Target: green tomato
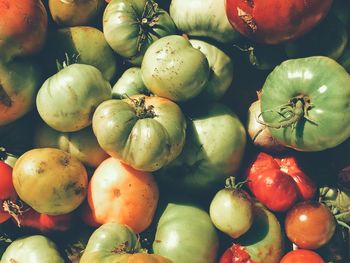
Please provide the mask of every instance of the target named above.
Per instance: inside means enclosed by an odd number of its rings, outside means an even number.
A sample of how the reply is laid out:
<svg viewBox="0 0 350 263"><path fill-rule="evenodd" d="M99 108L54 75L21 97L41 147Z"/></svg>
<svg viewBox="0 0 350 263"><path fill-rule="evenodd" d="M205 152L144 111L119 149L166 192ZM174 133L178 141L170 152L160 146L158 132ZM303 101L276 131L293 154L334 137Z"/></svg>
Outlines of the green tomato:
<svg viewBox="0 0 350 263"><path fill-rule="evenodd" d="M191 205L176 203L169 203L161 215L157 227L155 237L153 244L153 249L156 254L164 256L173 261L173 263L212 263L216 262L219 243L218 236L215 228L211 221L208 213L201 208Z"/></svg>
<svg viewBox="0 0 350 263"><path fill-rule="evenodd" d="M246 134L244 126L239 119L227 106L217 103L218 104L208 105L199 112L191 115L189 126L186 137L186 142L183 150L179 157L171 163L159 171L157 178L164 187L202 195L208 195L208 193L215 193L221 186L223 181L229 176L233 175L239 169L244 152L246 143Z"/></svg>
<svg viewBox="0 0 350 263"><path fill-rule="evenodd" d="M20 238L11 243L6 250L3 255L0 262L3 263L39 263L64 263L63 259L60 255L56 246L51 240L44 236L40 235L31 236Z"/></svg>
<svg viewBox="0 0 350 263"><path fill-rule="evenodd" d="M60 132L53 129L44 123L40 123L36 128L34 136L34 147L39 148L57 148L67 152L71 154L83 163L88 166L92 167L96 167L104 160L109 157L107 153L100 147L94 134L91 126L78 131L69 133L65 132Z"/></svg>
<svg viewBox="0 0 350 263"><path fill-rule="evenodd" d="M87 171L81 162L70 154L61 150L52 148L37 148L28 151L19 157L13 169L13 185L19 197L36 211L40 213L51 215L58 215L70 213L78 207L84 200L86 196L88 182Z"/></svg>
<svg viewBox="0 0 350 263"><path fill-rule="evenodd" d="M160 256L147 254L142 250L139 237L128 226L115 223L106 223L95 230L91 236L81 258L80 263L104 262L105 263L136 263L140 262L145 263L171 263L170 261Z"/></svg>
<svg viewBox="0 0 350 263"><path fill-rule="evenodd" d="M221 231L233 238L237 238L241 236L249 230L252 225L254 216L253 203L250 197L244 190L237 188L234 184L234 179L227 179L227 184L225 188L218 191L210 203L209 211L210 217L214 225Z"/></svg>
<svg viewBox="0 0 350 263"><path fill-rule="evenodd" d="M13 60L9 62L0 62L0 126L10 123L20 118L31 110L35 103L35 98L37 91L40 87L42 79L41 78L41 73L38 67L30 61L26 60Z"/></svg>
<svg viewBox="0 0 350 263"><path fill-rule="evenodd" d="M236 241L236 242L246 250L250 256L253 262L274 263L278 263L283 256L284 248L284 240L281 227L279 222L274 214L267 209L262 205L257 202L254 206L254 219L253 224L249 231Z"/></svg>
<svg viewBox="0 0 350 263"><path fill-rule="evenodd" d="M334 147L346 140L350 135L350 76L343 67L333 60L326 57L317 56L312 57L288 60L279 65L270 73L265 82L262 89L261 104L262 121L268 126L272 136L282 145L301 151L320 151Z"/></svg>
<svg viewBox="0 0 350 263"><path fill-rule="evenodd" d="M200 37L207 37L222 43L228 43L238 39L240 35L230 24L227 18L225 8L225 0L172 0L170 7L170 14L179 30L191 36Z"/></svg>
<svg viewBox="0 0 350 263"><path fill-rule="evenodd" d="M203 90L199 95L198 99L202 101L215 101L220 99L225 93L231 85L233 78L234 73L233 66L233 61L227 54L217 47L204 41L191 39L190 42L192 46L200 50L206 57L208 61L210 70L210 75L208 81Z"/></svg>
<svg viewBox="0 0 350 263"><path fill-rule="evenodd" d="M152 0L112 0L107 6L104 12L103 19L103 30L106 40L115 52L126 59L133 64L140 65L144 54L147 49L154 41L167 35L174 34L176 33L176 28L174 23L168 13L162 9Z"/></svg>
<svg viewBox="0 0 350 263"><path fill-rule="evenodd" d="M50 33L46 45L45 63L49 69L51 77L55 72L56 60L60 62L64 61L67 57L74 61L75 63L91 65L99 69L105 78L110 81L114 78L118 69L117 65L118 65L117 57L114 52L105 40L103 32L102 32L96 28L87 26L78 26L74 27L70 27L58 29Z"/></svg>
<svg viewBox="0 0 350 263"><path fill-rule="evenodd" d="M147 49L141 66L142 78L147 88L153 93L159 96L167 98L177 102L181 101L185 101L195 97L202 92L208 81L210 72L208 60L202 52L192 46L188 39L177 35L170 35L162 38L156 41Z"/></svg>
<svg viewBox="0 0 350 263"><path fill-rule="evenodd" d="M344 50L348 41L347 29L345 24L339 19L334 15L330 14L317 26L311 31L302 37L294 41L287 44L285 48L287 56L290 58L294 58L314 56L326 56L334 59L338 59L340 57Z"/></svg>
<svg viewBox="0 0 350 263"><path fill-rule="evenodd" d="M140 96L136 96L123 100L108 100L99 105L94 114L92 124L94 133L101 147L109 154L138 170L147 171L154 171L159 169L173 160L179 155L184 145L186 132L186 123L185 118L179 106L173 102L167 99L154 96L150 97Z"/></svg>
<svg viewBox="0 0 350 263"><path fill-rule="evenodd" d="M93 114L98 105L102 102L111 98L111 86L109 82L105 80L101 72L93 66L81 64L72 64L67 66L44 82L37 95L36 101L37 109L42 119L52 128L64 132L70 132L77 131L86 127L91 124Z"/></svg>
<svg viewBox="0 0 350 263"><path fill-rule="evenodd" d="M135 95L143 94L145 95L149 95L149 92L147 88L144 84L142 80L142 78L141 69L137 67L132 67L128 69L127 69L114 85L112 89L112 98L115 99L122 99Z"/></svg>

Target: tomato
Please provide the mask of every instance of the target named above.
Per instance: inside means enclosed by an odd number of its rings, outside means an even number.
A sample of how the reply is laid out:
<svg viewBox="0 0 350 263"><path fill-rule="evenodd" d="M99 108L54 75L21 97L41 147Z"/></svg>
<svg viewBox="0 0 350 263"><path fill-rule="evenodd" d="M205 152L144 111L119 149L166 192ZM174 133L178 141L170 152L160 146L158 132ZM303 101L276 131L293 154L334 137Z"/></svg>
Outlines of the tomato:
<svg viewBox="0 0 350 263"><path fill-rule="evenodd" d="M218 235L211 221L208 213L204 210L191 204L169 203L161 214L159 221L158 221L155 235L155 239L152 246L155 253L168 258L174 262L208 263L215 263L219 244Z"/></svg>
<svg viewBox="0 0 350 263"><path fill-rule="evenodd" d="M286 53L289 58L293 58L313 56L318 55L326 56L334 59L338 59L342 54L345 48L348 41L347 29L346 25L339 19L335 15L329 14L323 21L312 30L308 33L302 37L292 42L286 44ZM319 45L320 42L323 45Z"/></svg>
<svg viewBox="0 0 350 263"><path fill-rule="evenodd" d="M239 118L226 106L219 103L207 105L199 111L191 113L186 138L186 142L183 150L178 158L157 173L157 179L163 187L169 191L184 192L203 197L208 196L220 189L222 183L227 177L235 175L241 164L246 144L246 135L244 127Z"/></svg>
<svg viewBox="0 0 350 263"><path fill-rule="evenodd" d="M105 5L104 0L72 0L68 1L62 0L48 0L49 7L50 13L54 22L61 26L67 27L68 26L79 26L91 24L102 12Z"/></svg>
<svg viewBox="0 0 350 263"><path fill-rule="evenodd" d="M52 148L38 148L27 151L18 158L13 170L13 183L16 191L21 199L36 211L40 213L51 215L57 215L66 214L74 210L82 203L86 196L88 180L86 170L82 163L70 154L61 150Z"/></svg>
<svg viewBox="0 0 350 263"><path fill-rule="evenodd" d="M64 132L71 132L83 129L91 124L93 114L98 105L103 101L111 98L111 86L109 82L105 80L101 72L93 66L82 64L73 64L65 67L57 73L46 80L40 88L36 98L37 109L42 119L52 128Z"/></svg>
<svg viewBox="0 0 350 263"><path fill-rule="evenodd" d="M17 195L12 182L12 167L7 164L4 161L0 160L0 224L4 222L10 218L11 217L9 213L9 211L4 211L4 204L10 205L10 204L15 202L17 197Z"/></svg>
<svg viewBox="0 0 350 263"><path fill-rule="evenodd" d="M132 228L134 232L139 233L145 230L151 224L157 205L159 197L158 188L152 174L136 170L122 163L117 159L111 157L102 162L95 171L89 183L87 199L89 211L85 211L84 221L91 225L91 223L95 226L110 222L116 222L121 224L125 224Z"/></svg>
<svg viewBox="0 0 350 263"><path fill-rule="evenodd" d="M19 227L29 228L41 231L42 232L61 231L65 231L69 230L72 225L73 215L72 213L60 215L52 216L44 214L39 213L29 207L24 207L26 208L21 208L22 212L21 214L17 215L16 221L18 221Z"/></svg>
<svg viewBox="0 0 350 263"><path fill-rule="evenodd" d="M316 186L312 180L300 169L296 160L294 157L276 158L266 153L261 152L254 159L246 171L249 189L257 199L273 211L285 211L294 205L297 200L308 200L312 198L316 192Z"/></svg>
<svg viewBox="0 0 350 263"><path fill-rule="evenodd" d="M37 90L40 88L41 82L41 73L39 68L35 64L28 60L16 60L9 62L0 62L0 126L10 123L18 119L30 111L33 107L35 103L35 98Z"/></svg>
<svg viewBox="0 0 350 263"><path fill-rule="evenodd" d="M146 95L150 95L149 91L145 85L144 84L142 78L141 69L138 67L132 67L128 69L127 69L117 81L113 87L112 90L112 98L117 99L122 99L135 95L143 94Z"/></svg>
<svg viewBox="0 0 350 263"><path fill-rule="evenodd" d="M207 37L222 43L228 43L236 40L241 36L230 24L226 16L225 9L225 0L172 0L169 10L170 14L178 29L192 37Z"/></svg>
<svg viewBox="0 0 350 263"><path fill-rule="evenodd" d="M176 33L176 28L174 23L169 14L158 6L158 4L153 1L145 0L112 0L107 6L104 12L103 19L103 32L108 43L114 51L135 65L141 65L144 53L152 43L158 39L168 35Z"/></svg>
<svg viewBox="0 0 350 263"><path fill-rule="evenodd" d="M289 210L286 216L285 221L285 229L287 237L295 244L300 248L309 249L316 249L327 243L332 237L335 231L336 225L336 221L330 210L323 204L315 201L305 201L297 204Z"/></svg>
<svg viewBox="0 0 350 263"><path fill-rule="evenodd" d="M350 189L349 189L345 187L329 187L325 186L327 187L321 187L319 190L320 200L324 203L333 211L333 209L337 213L349 213L350 209ZM350 224L350 220L349 218L349 222Z"/></svg>
<svg viewBox="0 0 350 263"><path fill-rule="evenodd" d="M147 49L141 66L142 78L147 88L156 95L170 99L174 101L185 101L195 97L202 92L208 81L210 70L207 57L199 50L191 45L187 38L177 35L171 35L162 38L156 41Z"/></svg>
<svg viewBox="0 0 350 263"><path fill-rule="evenodd" d="M41 0L29 0L25 1L21 0L0 0L0 40L1 38L0 47L0 57L6 60L10 60L14 57L32 55L40 51L44 44L46 39L48 21L47 12Z"/></svg>
<svg viewBox="0 0 350 263"><path fill-rule="evenodd" d="M23 237L17 239L10 244L2 256L1 262L6 263L18 262L35 263L39 262L42 263L64 263L63 259L59 254L57 246L51 240L44 236L40 235L35 235L31 236Z"/></svg>
<svg viewBox="0 0 350 263"><path fill-rule="evenodd" d="M226 0L226 13L229 20L233 27L245 36L250 38L258 42L269 44L276 44L292 40L308 32L326 16L332 4L333 0L325 0L320 3L318 0L305 1L301 0L287 1L282 2L278 0L250 0L246 1L240 0Z"/></svg>
<svg viewBox="0 0 350 263"><path fill-rule="evenodd" d="M226 92L231 86L234 74L233 66L233 62L231 58L223 51L216 46L200 40L190 39L190 42L192 46L198 49L203 53L204 53L208 61L210 70L210 75L208 81L203 90L195 100L200 100L200 104L204 101L216 101L220 99Z"/></svg>
<svg viewBox="0 0 350 263"><path fill-rule="evenodd" d="M78 159L84 164L90 167L97 167L101 162L110 156L100 147L94 134L91 125L83 129L76 132L60 132L53 129L44 123L41 122L36 125L34 137L34 147L39 148L57 148L67 152Z"/></svg>
<svg viewBox="0 0 350 263"><path fill-rule="evenodd" d="M45 54L44 64L49 70L50 76L55 74L57 72L56 63L57 59L60 63L65 60L67 55L74 63L91 65L100 70L106 80L110 81L114 79L119 67L121 63L111 48L105 40L103 32L94 27L88 26L77 26L73 27L70 27L53 30L49 33L45 49L46 53Z"/></svg>
<svg viewBox="0 0 350 263"><path fill-rule="evenodd" d="M80 263L102 262L109 263L116 263L114 262L123 263L171 263L171 261L161 256L149 254L143 252L141 246L139 238L128 226L116 223L106 223L95 230L92 234L81 258Z"/></svg>
<svg viewBox="0 0 350 263"><path fill-rule="evenodd" d="M185 118L179 106L173 102L164 98L154 96L150 97L136 95L124 100L109 100L104 102L99 105L94 114L92 124L93 130L101 147L110 155L120 160L136 169L144 171L155 171L166 165L179 155L185 142L186 130L186 123Z"/></svg>
<svg viewBox="0 0 350 263"><path fill-rule="evenodd" d="M245 191L234 185L234 177L230 177L227 181L225 188L218 191L210 203L209 211L210 217L214 225L221 231L233 238L237 238L247 232L252 225L253 221L254 214L253 207L253 203L249 195Z"/></svg>
<svg viewBox="0 0 350 263"><path fill-rule="evenodd" d="M307 263L305 262L314 263L325 263L325 262L320 255L319 255L315 252L310 250L300 249L292 251L291 251L286 254L281 260L280 263Z"/></svg>
<svg viewBox="0 0 350 263"><path fill-rule="evenodd" d="M254 206L255 211L255 215L253 224L249 231L240 238L234 241L233 245L227 249L220 259L220 263L279 263L283 255L284 243L281 226L275 215L257 202Z"/></svg>
<svg viewBox="0 0 350 263"><path fill-rule="evenodd" d="M350 97L350 76L343 67L330 58L319 56L303 58L287 60L275 68L268 76L262 88L261 103L262 116L261 120L269 129L273 137L281 144L300 151L320 151L334 147L343 142L350 136L350 127L348 124L350 121L350 107L349 103Z"/></svg>

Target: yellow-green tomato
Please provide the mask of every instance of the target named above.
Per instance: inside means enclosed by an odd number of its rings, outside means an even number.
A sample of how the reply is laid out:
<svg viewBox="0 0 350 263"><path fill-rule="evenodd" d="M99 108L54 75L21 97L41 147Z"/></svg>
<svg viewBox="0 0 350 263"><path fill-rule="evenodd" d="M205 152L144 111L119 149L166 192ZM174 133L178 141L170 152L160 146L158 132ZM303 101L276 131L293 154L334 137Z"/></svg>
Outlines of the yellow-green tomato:
<svg viewBox="0 0 350 263"><path fill-rule="evenodd" d="M232 188L225 188L218 191L210 203L210 207L209 211L211 219L214 225L221 231L233 238L238 238L249 230L252 225L254 216L253 208L253 204L248 194L244 191L240 189Z"/></svg>
<svg viewBox="0 0 350 263"><path fill-rule="evenodd" d="M12 242L6 250L2 256L0 263L61 263L65 262L60 255L56 246L51 240L44 236L40 235L31 236L20 238Z"/></svg>
<svg viewBox="0 0 350 263"><path fill-rule="evenodd" d="M35 210L40 213L51 215L57 215L69 213L78 207L82 203L86 196L88 180L86 169L81 162L70 154L59 149L49 148L38 148L27 151L18 158L13 170L13 183L16 191L21 199Z"/></svg>
<svg viewBox="0 0 350 263"><path fill-rule="evenodd" d="M198 49L192 46L188 39L178 35L171 35L162 38L154 42L146 51L141 67L142 76L144 83L149 90L157 96L164 97L177 102L188 100L198 95L204 88L209 78L210 69L208 61L205 55Z"/></svg>

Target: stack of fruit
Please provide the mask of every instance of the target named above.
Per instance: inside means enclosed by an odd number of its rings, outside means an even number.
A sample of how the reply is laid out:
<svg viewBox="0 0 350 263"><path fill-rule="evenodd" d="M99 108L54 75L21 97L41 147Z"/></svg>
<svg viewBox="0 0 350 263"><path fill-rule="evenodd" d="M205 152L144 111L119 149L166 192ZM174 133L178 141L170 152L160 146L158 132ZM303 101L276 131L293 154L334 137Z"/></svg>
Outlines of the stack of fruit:
<svg viewBox="0 0 350 263"><path fill-rule="evenodd" d="M299 0L168 0L0 0L0 263L112 262L143 263L285 263L350 262L350 156L350 2L346 0L303 1Z"/></svg>

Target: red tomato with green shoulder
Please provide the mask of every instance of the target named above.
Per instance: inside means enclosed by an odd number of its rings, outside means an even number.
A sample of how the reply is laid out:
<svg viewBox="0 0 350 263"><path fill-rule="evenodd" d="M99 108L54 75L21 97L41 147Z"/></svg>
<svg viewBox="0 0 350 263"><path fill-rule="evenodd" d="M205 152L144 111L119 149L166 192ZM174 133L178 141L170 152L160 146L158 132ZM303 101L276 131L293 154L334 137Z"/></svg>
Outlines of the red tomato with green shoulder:
<svg viewBox="0 0 350 263"><path fill-rule="evenodd" d="M258 42L269 44L276 44L288 41L296 38L308 32L326 16L332 4L333 0L311 0L307 1L301 0L286 1L274 0L226 0L226 14L232 26L243 35Z"/></svg>
<svg viewBox="0 0 350 263"><path fill-rule="evenodd" d="M250 190L257 199L272 211L285 211L294 205L297 200L310 200L314 195L316 191L316 186L312 180L306 175L298 165L297 160L291 156L284 158L275 158L271 155L261 152L257 156L248 168L247 172L248 186Z"/></svg>

